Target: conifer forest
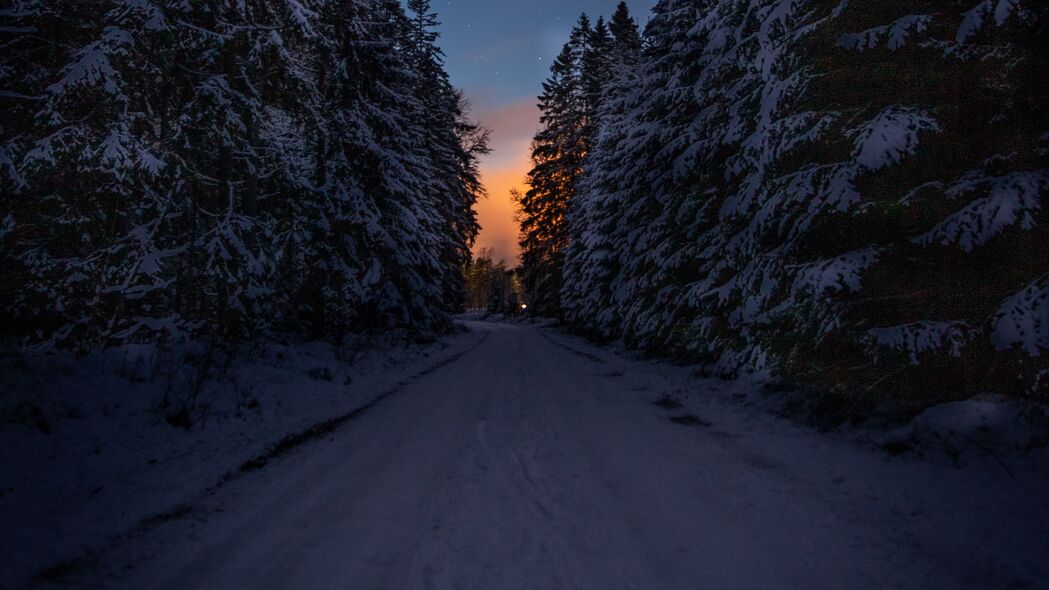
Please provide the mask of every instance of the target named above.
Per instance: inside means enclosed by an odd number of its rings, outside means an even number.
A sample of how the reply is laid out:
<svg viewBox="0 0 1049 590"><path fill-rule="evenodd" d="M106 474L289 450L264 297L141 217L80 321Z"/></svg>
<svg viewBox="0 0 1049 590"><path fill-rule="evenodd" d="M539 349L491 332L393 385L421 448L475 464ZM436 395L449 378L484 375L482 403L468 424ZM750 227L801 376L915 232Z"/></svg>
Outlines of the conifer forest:
<svg viewBox="0 0 1049 590"><path fill-rule="evenodd" d="M299 0L3 0L0 5L0 588L543 589L1049 589L1049 2L1037 0Z"/></svg>
<svg viewBox="0 0 1049 590"><path fill-rule="evenodd" d="M992 390L1044 400L1049 391L1049 234L1041 197L1049 188L1049 33L1049 9L1033 2L922 2L896 6L888 2L667 2L658 2L642 40L623 10L606 22L580 18L542 89L543 128L535 137L528 192L520 197L524 278L539 313L558 317L584 333L706 365L719 376L772 368L787 380L852 404L893 397L920 404Z"/></svg>
<svg viewBox="0 0 1049 590"><path fill-rule="evenodd" d="M464 100L446 77L432 27L435 17L421 0L410 17L396 1L305 2L227 2L67 1L20 1L5 13L3 156L3 331L43 344L80 349L131 341L210 337L237 341L268 330L295 330L335 340L349 332L405 327L423 331L444 331L464 298L461 271L478 228L471 207L480 194L476 158L486 150L484 132L468 119Z"/></svg>

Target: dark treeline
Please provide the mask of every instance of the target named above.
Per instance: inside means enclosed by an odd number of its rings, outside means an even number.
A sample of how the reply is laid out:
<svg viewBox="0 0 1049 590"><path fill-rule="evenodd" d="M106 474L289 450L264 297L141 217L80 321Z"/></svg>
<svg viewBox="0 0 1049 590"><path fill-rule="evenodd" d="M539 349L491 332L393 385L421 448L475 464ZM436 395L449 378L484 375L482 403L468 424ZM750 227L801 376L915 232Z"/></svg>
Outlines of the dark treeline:
<svg viewBox="0 0 1049 590"><path fill-rule="evenodd" d="M478 252L466 270L467 308L471 310L482 310L490 313L512 315L520 314L527 306L520 278L517 269L509 269L503 260L496 261L494 251L487 248Z"/></svg>
<svg viewBox="0 0 1049 590"><path fill-rule="evenodd" d="M476 158L486 151L486 133L466 120L466 105L445 74L428 0L411 0L407 13L396 0L268 0L169 2L158 0L17 0L1 10L0 121L0 324L3 332L27 342L82 348L142 339L210 335L232 340L274 329L336 339L346 332L399 328L427 331L444 329L465 298L462 271L478 228L472 207L480 192Z"/></svg>
<svg viewBox="0 0 1049 590"><path fill-rule="evenodd" d="M886 398L923 403L986 392L1044 396L1049 390L1049 225L1043 197L1049 187L1049 6L1023 0L823 1L813 0L661 0L639 42L622 5L609 28L582 18L555 64L540 99L543 127L535 139L529 192L519 197L525 286L536 313L556 316L594 337L623 339L628 345L701 363L719 375L766 369L840 407L858 410Z"/></svg>
<svg viewBox="0 0 1049 590"><path fill-rule="evenodd" d="M609 25L601 18L592 26L586 14L582 15L571 33L571 37L553 63L549 79L543 83L543 93L539 98L541 130L534 138L531 155L533 166L527 177L528 190L522 194L513 194L518 206L517 218L521 226L521 271L523 284L530 300L532 313L554 317L560 313L565 254L569 244L568 206L574 199L586 156L592 149L598 128L603 95L627 77L639 64L642 45L637 23L630 15L626 3L620 3Z"/></svg>

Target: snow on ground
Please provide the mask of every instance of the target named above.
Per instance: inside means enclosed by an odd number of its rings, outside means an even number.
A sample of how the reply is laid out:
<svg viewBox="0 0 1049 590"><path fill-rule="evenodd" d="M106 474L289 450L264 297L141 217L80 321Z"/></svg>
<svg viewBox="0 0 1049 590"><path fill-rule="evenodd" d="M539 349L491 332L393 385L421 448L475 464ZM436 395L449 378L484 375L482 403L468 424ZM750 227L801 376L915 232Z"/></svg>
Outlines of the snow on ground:
<svg viewBox="0 0 1049 590"><path fill-rule="evenodd" d="M841 519L843 526L878 531L871 540L852 539L810 563L813 568L831 567L833 561L855 559L855 551L886 551L881 566L909 571L891 583L889 571L827 584L772 582L767 587L1049 588L1049 506L1045 502L1049 481L1049 407L1028 405L991 395L933 406L903 426L888 429L876 418L868 425L848 426L822 433L783 416L795 415L790 397L764 391L763 378L727 380L699 378L694 368L639 359L637 354L619 348L602 350L577 337L553 333L560 345L603 360L608 375L622 375L620 388L643 392L670 422L695 429L699 444L714 442L743 463L767 472L762 500L747 506L773 506L795 493ZM789 532L797 543L813 543L812 528L822 526L817 519ZM718 587L762 587L727 583ZM777 536L785 531L766 531Z"/></svg>
<svg viewBox="0 0 1049 590"><path fill-rule="evenodd" d="M100 545L111 535L122 533L148 517L170 511L287 436L362 406L414 375L476 345L479 334L460 333L431 344L403 346L394 339L356 339L341 347L318 342L271 344L210 374L215 380L204 387L198 398L202 421L188 430L169 424L158 404L168 389L172 398L192 387L200 372L180 364L181 356L160 353L153 347L131 346L79 359L61 353L0 360L0 478L0 588L17 586L29 576Z"/></svg>
<svg viewBox="0 0 1049 590"><path fill-rule="evenodd" d="M913 452L948 456L957 460L977 458L1001 460L1006 457L1028 454L1032 457L1046 456L1046 446L1049 442L1049 407L1029 407L1015 401L988 395L962 401L946 403L929 408L913 419L910 424L888 432L879 439L883 447L894 453Z"/></svg>
<svg viewBox="0 0 1049 590"><path fill-rule="evenodd" d="M643 360L566 335L550 326L469 321L475 334L457 337L441 354L466 351L416 379L403 379L407 368L372 377L404 385L360 417L211 493L197 495L190 515L155 523L106 545L98 560L55 581L84 588L602 588L1046 588L1049 577L1049 510L1044 501L1049 478L1049 455L1037 443L1037 420L991 397L932 409L902 431L888 432L871 428L820 432L765 411L756 383L700 378L693 368ZM184 449L195 457L181 472L158 467L147 476L206 485L203 463L221 456L228 470L230 443ZM310 389L332 385L298 377L324 355L314 350L297 365L292 391L323 398ZM86 518L69 509L52 525L74 539ZM3 497L4 518L28 500ZM127 489L142 489L147 473L132 473ZM270 421L241 430L248 441ZM317 402L314 417L323 416L330 406ZM93 527L111 523L96 511ZM1022 432L1013 427L1022 420L1034 430ZM906 439L905 450L886 443ZM280 368L259 378L275 380Z"/></svg>

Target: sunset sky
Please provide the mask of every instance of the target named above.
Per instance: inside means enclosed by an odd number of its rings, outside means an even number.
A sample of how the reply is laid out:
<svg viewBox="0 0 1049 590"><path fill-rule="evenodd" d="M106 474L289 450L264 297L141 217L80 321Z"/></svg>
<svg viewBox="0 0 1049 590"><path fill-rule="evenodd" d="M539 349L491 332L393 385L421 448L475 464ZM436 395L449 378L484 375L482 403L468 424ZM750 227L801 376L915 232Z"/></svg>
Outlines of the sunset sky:
<svg viewBox="0 0 1049 590"><path fill-rule="evenodd" d="M514 265L517 261L517 227L513 219L513 206L509 194L512 188L521 186L528 167L529 142L538 126L536 99L551 62L567 39L570 30L580 13L585 12L595 21L598 15L610 16L619 0L531 0L524 2L497 0L434 0L433 7L442 22L440 44L447 55L447 67L454 85L463 89L473 105L472 117L491 129L494 152L482 162L483 179L490 196L476 207L483 230L474 249L493 248L497 256ZM627 0L632 12L643 27L656 0Z"/></svg>

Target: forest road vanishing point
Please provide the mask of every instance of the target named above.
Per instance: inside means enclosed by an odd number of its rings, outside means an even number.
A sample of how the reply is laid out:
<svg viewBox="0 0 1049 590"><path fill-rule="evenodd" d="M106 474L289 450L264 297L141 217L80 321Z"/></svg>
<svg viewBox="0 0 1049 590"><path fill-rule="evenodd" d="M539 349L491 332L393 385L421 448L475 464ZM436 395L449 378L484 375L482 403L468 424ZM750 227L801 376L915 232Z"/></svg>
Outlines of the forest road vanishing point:
<svg viewBox="0 0 1049 590"><path fill-rule="evenodd" d="M677 367L627 359L541 326L468 322L473 330L490 332L482 346L413 382L324 438L305 445L215 493L202 515L172 520L117 549L90 585L135 588L544 589L997 588L1045 585L1047 544L1045 511L1033 519L1022 505L1036 502L1001 477L991 482L947 465L894 458L842 436L821 433L714 395L702 415L676 419L671 410L654 405Z"/></svg>

